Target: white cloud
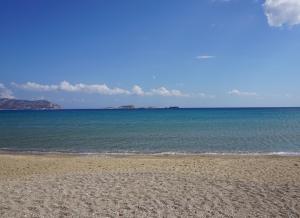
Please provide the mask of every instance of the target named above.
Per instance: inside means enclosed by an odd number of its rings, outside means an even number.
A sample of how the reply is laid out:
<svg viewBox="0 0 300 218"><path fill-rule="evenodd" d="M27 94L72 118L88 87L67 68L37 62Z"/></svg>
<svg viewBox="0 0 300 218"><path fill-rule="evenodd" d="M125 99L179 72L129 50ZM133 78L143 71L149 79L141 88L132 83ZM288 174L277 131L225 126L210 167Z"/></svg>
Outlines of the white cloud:
<svg viewBox="0 0 300 218"><path fill-rule="evenodd" d="M57 85L44 85L32 82L28 82L24 84L18 84L13 82L12 85L18 88L21 88L26 90L39 91L53 91L58 90L59 86Z"/></svg>
<svg viewBox="0 0 300 218"><path fill-rule="evenodd" d="M234 89L230 91L229 90L228 94L234 96L258 96L258 94L254 92L246 92L235 89Z"/></svg>
<svg viewBox="0 0 300 218"><path fill-rule="evenodd" d="M141 87L137 85L134 85L132 89L132 93L136 95L143 96L145 95L145 93Z"/></svg>
<svg viewBox="0 0 300 218"><path fill-rule="evenodd" d="M5 86L4 84L0 83L0 98L6 98L10 99L15 98L13 95L12 91Z"/></svg>
<svg viewBox="0 0 300 218"><path fill-rule="evenodd" d="M279 27L283 25L287 25L291 26L295 25L300 24L300 0L266 0L264 4L263 5L265 13L267 17L268 23L270 26Z"/></svg>
<svg viewBox="0 0 300 218"><path fill-rule="evenodd" d="M130 94L130 92L124 89L118 88L110 88L105 84L98 84L88 85L80 83L78 84L73 85L66 81L64 81L60 83L59 88L60 90L70 92L76 92L95 93L105 95L115 95Z"/></svg>
<svg viewBox="0 0 300 218"><path fill-rule="evenodd" d="M155 96L176 97L187 97L190 95L182 93L180 90L178 90L174 89L170 90L164 87L157 88L155 89L151 89L151 91L145 92L140 86L136 85L134 85L132 89L132 94L133 94L141 96Z"/></svg>
<svg viewBox="0 0 300 218"><path fill-rule="evenodd" d="M32 82L28 82L24 84L19 84L13 83L13 85L17 87L25 90L40 91L58 91L73 92L77 92L94 93L106 95L115 95L126 94L130 94L130 92L126 90L119 88L110 88L105 84L98 84L88 85L81 83L75 84L73 85L65 80L58 85L44 85Z"/></svg>
<svg viewBox="0 0 300 218"><path fill-rule="evenodd" d="M76 84L72 84L66 81L64 81L57 85L46 85L40 84L33 82L29 82L22 84L12 83L12 85L18 88L26 90L37 91L58 91L71 92L94 93L104 95L127 95L150 96L154 96L177 97L186 97L190 95L183 93L179 90L173 89L170 90L164 87L153 89L147 92L143 90L141 86L135 85L133 86L131 91L124 89L116 87L117 88L111 88L104 84L94 84L90 85L81 83Z"/></svg>
<svg viewBox="0 0 300 218"><path fill-rule="evenodd" d="M210 59L215 58L215 56L209 55L200 55L195 57L197 58L195 59L200 59L198 60L205 59Z"/></svg>
<svg viewBox="0 0 300 218"><path fill-rule="evenodd" d="M145 92L140 86L136 85L134 85L132 89L132 94L140 96L163 96L168 97L166 96L181 97L189 97L204 98L211 99L217 97L214 95L207 94L205 93L187 94L182 92L182 91L174 89L170 90L162 86L162 87L154 89L152 89L149 91Z"/></svg>
<svg viewBox="0 0 300 218"><path fill-rule="evenodd" d="M148 93L148 95L152 95L167 96L183 97L187 97L190 95L182 93L180 90L172 89L174 90L168 90L168 89L164 87L159 87L161 88L153 89Z"/></svg>

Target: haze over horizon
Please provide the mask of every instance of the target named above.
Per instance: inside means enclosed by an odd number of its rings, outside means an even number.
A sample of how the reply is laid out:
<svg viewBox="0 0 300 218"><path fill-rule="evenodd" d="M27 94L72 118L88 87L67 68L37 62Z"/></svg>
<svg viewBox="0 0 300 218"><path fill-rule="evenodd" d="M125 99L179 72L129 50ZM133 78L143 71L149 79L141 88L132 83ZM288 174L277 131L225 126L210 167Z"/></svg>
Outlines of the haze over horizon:
<svg viewBox="0 0 300 218"><path fill-rule="evenodd" d="M101 108L132 104L138 107L154 106L163 107L176 105L182 107L231 107L300 106L300 53L300 1L296 0L198 0L184 1L180 0L164 1L157 0L145 1L134 0L124 1L111 0L89 1L72 0L54 1L38 1L5 0L0 2L0 98L37 99L46 99L59 104L66 108Z"/></svg>

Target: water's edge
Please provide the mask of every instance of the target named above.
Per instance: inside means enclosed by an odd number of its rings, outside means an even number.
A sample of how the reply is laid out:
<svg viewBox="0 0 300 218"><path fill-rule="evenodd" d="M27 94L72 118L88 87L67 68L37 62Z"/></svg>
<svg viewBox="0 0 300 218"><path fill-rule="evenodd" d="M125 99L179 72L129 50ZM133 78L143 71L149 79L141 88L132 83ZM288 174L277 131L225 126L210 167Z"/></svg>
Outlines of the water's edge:
<svg viewBox="0 0 300 218"><path fill-rule="evenodd" d="M149 153L137 152L80 152L58 151L30 151L7 149L0 148L0 154L19 155L60 155L65 156L63 155L72 156L93 156L91 155L98 156L275 156L300 157L300 152L260 152L230 152L226 153L210 152L197 152L193 153L185 152L165 152L153 153L147 152Z"/></svg>

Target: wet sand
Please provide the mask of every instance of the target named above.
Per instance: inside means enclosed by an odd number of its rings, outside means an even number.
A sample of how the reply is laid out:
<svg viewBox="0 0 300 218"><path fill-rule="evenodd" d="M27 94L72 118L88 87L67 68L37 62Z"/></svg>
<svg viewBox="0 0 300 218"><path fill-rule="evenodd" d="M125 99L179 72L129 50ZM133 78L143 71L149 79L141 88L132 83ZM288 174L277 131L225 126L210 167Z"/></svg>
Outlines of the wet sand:
<svg viewBox="0 0 300 218"><path fill-rule="evenodd" d="M86 155L34 155L12 154L0 154L0 217L146 217L300 217L300 157L261 156L122 156Z"/></svg>

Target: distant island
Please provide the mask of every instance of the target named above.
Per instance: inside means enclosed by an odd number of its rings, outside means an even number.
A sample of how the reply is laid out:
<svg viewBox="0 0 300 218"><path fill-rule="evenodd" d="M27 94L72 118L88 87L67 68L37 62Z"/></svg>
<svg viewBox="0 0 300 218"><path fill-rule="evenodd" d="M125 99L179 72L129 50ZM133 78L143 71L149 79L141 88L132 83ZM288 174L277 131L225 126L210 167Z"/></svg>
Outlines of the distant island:
<svg viewBox="0 0 300 218"><path fill-rule="evenodd" d="M61 106L57 104L52 103L46 100L25 100L13 99L3 98L1 99L0 100L0 110L48 110L61 109Z"/></svg>
<svg viewBox="0 0 300 218"><path fill-rule="evenodd" d="M181 108L177 106L163 107L155 107L151 106L145 107L137 107L133 105L121 105L123 106L115 107L107 107L103 109L128 109L126 110L131 109L179 109Z"/></svg>
<svg viewBox="0 0 300 218"><path fill-rule="evenodd" d="M172 107L168 107L167 109L181 109L177 106L170 106Z"/></svg>
<svg viewBox="0 0 300 218"><path fill-rule="evenodd" d="M124 106L120 106L119 109L135 109L135 106L133 105L122 105Z"/></svg>

